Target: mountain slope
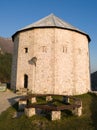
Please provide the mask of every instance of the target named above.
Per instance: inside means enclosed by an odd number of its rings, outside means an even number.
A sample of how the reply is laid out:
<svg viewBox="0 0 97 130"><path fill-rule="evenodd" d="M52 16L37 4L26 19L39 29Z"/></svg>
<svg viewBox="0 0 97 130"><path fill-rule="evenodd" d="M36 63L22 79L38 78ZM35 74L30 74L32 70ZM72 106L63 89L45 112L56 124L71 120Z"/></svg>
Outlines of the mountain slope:
<svg viewBox="0 0 97 130"><path fill-rule="evenodd" d="M11 38L6 38L0 37L0 47L3 52L10 53L12 54L13 52L13 43Z"/></svg>

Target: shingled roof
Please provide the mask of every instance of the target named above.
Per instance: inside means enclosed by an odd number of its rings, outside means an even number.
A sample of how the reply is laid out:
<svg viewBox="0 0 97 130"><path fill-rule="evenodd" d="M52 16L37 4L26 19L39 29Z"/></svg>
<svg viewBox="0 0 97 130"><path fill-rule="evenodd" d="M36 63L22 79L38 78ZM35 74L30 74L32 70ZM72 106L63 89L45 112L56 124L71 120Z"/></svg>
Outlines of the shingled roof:
<svg viewBox="0 0 97 130"><path fill-rule="evenodd" d="M34 23L31 24L17 31L12 37L13 38L17 33L28 30L35 28L41 28L50 27L54 27L61 28L74 31L81 33L87 36L89 41L90 41L90 39L89 35L75 27L68 23L59 18L53 14L51 14L47 16Z"/></svg>

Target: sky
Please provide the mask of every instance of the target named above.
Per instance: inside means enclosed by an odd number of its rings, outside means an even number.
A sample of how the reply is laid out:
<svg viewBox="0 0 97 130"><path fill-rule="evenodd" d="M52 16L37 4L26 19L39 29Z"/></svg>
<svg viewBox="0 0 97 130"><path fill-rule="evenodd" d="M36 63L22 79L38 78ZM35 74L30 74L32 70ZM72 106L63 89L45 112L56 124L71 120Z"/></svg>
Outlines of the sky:
<svg viewBox="0 0 97 130"><path fill-rule="evenodd" d="M12 36L16 31L28 25L33 23L46 16L52 13L56 15L58 17L69 23L74 26L85 32L90 36L91 40L90 44L89 42L90 58L90 64L91 72L97 71L97 0L0 0L0 36L3 37L8 38Z"/></svg>

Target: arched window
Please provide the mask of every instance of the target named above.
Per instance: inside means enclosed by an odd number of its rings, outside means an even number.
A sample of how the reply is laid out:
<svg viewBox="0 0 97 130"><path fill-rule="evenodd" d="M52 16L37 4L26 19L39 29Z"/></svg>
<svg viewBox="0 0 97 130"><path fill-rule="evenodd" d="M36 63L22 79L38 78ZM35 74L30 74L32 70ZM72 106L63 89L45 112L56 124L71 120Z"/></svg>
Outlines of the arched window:
<svg viewBox="0 0 97 130"><path fill-rule="evenodd" d="M28 88L28 75L26 73L24 76L24 88Z"/></svg>

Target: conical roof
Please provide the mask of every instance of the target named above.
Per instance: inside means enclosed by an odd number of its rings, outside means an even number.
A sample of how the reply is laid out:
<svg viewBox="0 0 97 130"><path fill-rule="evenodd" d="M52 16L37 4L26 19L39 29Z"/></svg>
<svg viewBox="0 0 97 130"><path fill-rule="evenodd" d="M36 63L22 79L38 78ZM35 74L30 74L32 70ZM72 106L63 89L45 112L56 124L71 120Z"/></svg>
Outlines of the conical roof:
<svg viewBox="0 0 97 130"><path fill-rule="evenodd" d="M19 32L31 29L36 28L52 27L62 28L65 29L69 30L76 31L83 34L87 36L89 41L90 41L90 39L89 35L75 27L68 23L59 18L53 14L51 14L47 16L34 23L31 24L17 31L12 37L15 37L13 36Z"/></svg>

